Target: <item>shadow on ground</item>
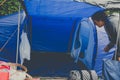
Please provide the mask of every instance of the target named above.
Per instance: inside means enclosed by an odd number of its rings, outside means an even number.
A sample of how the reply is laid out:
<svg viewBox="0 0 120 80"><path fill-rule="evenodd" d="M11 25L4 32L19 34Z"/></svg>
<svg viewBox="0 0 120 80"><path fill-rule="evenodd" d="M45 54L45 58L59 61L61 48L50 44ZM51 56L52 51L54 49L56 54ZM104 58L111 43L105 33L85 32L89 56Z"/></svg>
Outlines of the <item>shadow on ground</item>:
<svg viewBox="0 0 120 80"><path fill-rule="evenodd" d="M69 72L72 70L81 70L86 69L85 65L81 62L80 61L76 64L75 62L74 64L74 60L75 59L71 58L70 54L64 53L44 53L36 52L32 52L31 55L31 60L29 61L25 61L24 65L28 68L28 73L32 75L32 76L36 76L49 77L47 76L52 77L67 77L69 76Z"/></svg>

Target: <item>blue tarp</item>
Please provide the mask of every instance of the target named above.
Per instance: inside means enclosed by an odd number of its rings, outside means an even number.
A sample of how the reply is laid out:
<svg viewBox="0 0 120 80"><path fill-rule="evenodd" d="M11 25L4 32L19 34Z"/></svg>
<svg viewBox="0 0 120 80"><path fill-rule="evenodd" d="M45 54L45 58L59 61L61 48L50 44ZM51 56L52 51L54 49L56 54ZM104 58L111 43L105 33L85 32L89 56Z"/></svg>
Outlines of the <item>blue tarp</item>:
<svg viewBox="0 0 120 80"><path fill-rule="evenodd" d="M103 65L104 63L103 70L104 80L119 80L120 78L120 62L115 60L105 59L104 58L104 62Z"/></svg>

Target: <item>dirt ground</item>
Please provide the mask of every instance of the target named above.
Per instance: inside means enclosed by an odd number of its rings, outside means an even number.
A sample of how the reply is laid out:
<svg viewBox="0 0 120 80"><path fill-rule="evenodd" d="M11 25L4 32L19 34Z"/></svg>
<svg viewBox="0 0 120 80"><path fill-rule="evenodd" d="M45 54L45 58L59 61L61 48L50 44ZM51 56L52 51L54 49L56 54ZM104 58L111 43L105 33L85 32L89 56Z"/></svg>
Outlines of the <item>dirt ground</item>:
<svg viewBox="0 0 120 80"><path fill-rule="evenodd" d="M67 80L67 78L63 78L59 77L55 78L48 77L46 78L40 78L40 80Z"/></svg>
<svg viewBox="0 0 120 80"><path fill-rule="evenodd" d="M39 77L33 79L36 80L67 80L67 78L61 77L42 77L38 78Z"/></svg>

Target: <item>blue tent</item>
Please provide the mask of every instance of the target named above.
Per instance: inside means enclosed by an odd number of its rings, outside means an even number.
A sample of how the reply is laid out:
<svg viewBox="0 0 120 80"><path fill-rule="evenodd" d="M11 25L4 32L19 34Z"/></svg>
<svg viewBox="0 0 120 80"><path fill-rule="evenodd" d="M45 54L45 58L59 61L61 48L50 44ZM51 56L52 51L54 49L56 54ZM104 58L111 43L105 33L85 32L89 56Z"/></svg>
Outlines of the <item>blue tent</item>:
<svg viewBox="0 0 120 80"><path fill-rule="evenodd" d="M24 2L26 7L27 13L27 20L22 21L21 20L22 24L21 27L26 24L25 22L27 21L27 25L29 30L28 32L29 34L29 38L31 45L33 54L36 55L40 55L38 56L34 56L34 60L38 60L36 61L31 62L36 64L37 65L33 66L30 61L24 64L30 69L30 74L34 75L51 76L58 76L58 75L62 76L66 76L70 70L75 69L79 69L79 66L75 64L80 62L78 61L82 61L89 69L94 69L95 64L95 60L97 52L97 34L95 25L92 24L88 22L88 18L96 12L99 11L103 10L102 8L82 2L74 2L70 0L69 1L63 0L25 0ZM17 27L17 21L16 23L17 14L14 14L9 16L1 18L0 21L0 27L3 26L3 30L0 29L1 32L4 33L5 29L9 31L8 35L4 34L1 34L0 35L0 40L2 44L0 44L1 48L8 39L8 37L10 37ZM2 52L0 53L0 57L8 60L9 61L15 61L15 53L16 47L15 49L16 41L16 37L12 37L11 41L9 41L9 45L5 47L5 49L10 52ZM69 59L65 56L70 56L69 58L70 58L74 59L71 61L67 61L71 63L70 64L66 63L62 66L58 63L64 63L64 60ZM53 62L59 66L54 66L54 68L52 68L52 72L50 71L52 66L49 65L53 65L49 61ZM13 48L9 46L11 46L11 44L15 44ZM63 61L61 62L54 62L57 61L57 59L61 59L58 61ZM50 56L55 59L48 59ZM46 59L44 63L43 58L44 57L41 56L45 56L44 59ZM36 67L40 64L44 64L39 66L41 67ZM5 39L1 37L3 35L4 35ZM6 24L1 24L4 22ZM4 21L2 23L1 19L2 20ZM13 24L15 25L10 25ZM32 59L33 61L33 56ZM56 70L57 67L57 72Z"/></svg>
<svg viewBox="0 0 120 80"><path fill-rule="evenodd" d="M18 13L16 13L9 15L5 16L1 16L0 19L0 60L8 61L9 63L9 61L14 62L16 61L16 52L17 38L17 31L18 27L17 29L18 25ZM20 22L21 28L22 29L25 23L25 15L23 15L24 13L22 10L21 13L20 19L21 21L20 20L21 24Z"/></svg>

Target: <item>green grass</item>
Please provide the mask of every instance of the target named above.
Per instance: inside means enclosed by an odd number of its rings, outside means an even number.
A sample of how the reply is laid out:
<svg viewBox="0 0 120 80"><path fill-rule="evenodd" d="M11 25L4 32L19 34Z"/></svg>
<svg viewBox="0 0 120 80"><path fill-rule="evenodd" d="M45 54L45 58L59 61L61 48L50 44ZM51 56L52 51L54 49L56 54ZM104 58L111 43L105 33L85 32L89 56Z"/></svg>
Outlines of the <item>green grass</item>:
<svg viewBox="0 0 120 80"><path fill-rule="evenodd" d="M18 11L19 5L20 4L18 0L6 0L6 2L2 5L0 7L0 16L2 16L14 13ZM0 0L0 4L2 1L4 0ZM22 10L22 7L21 8Z"/></svg>

